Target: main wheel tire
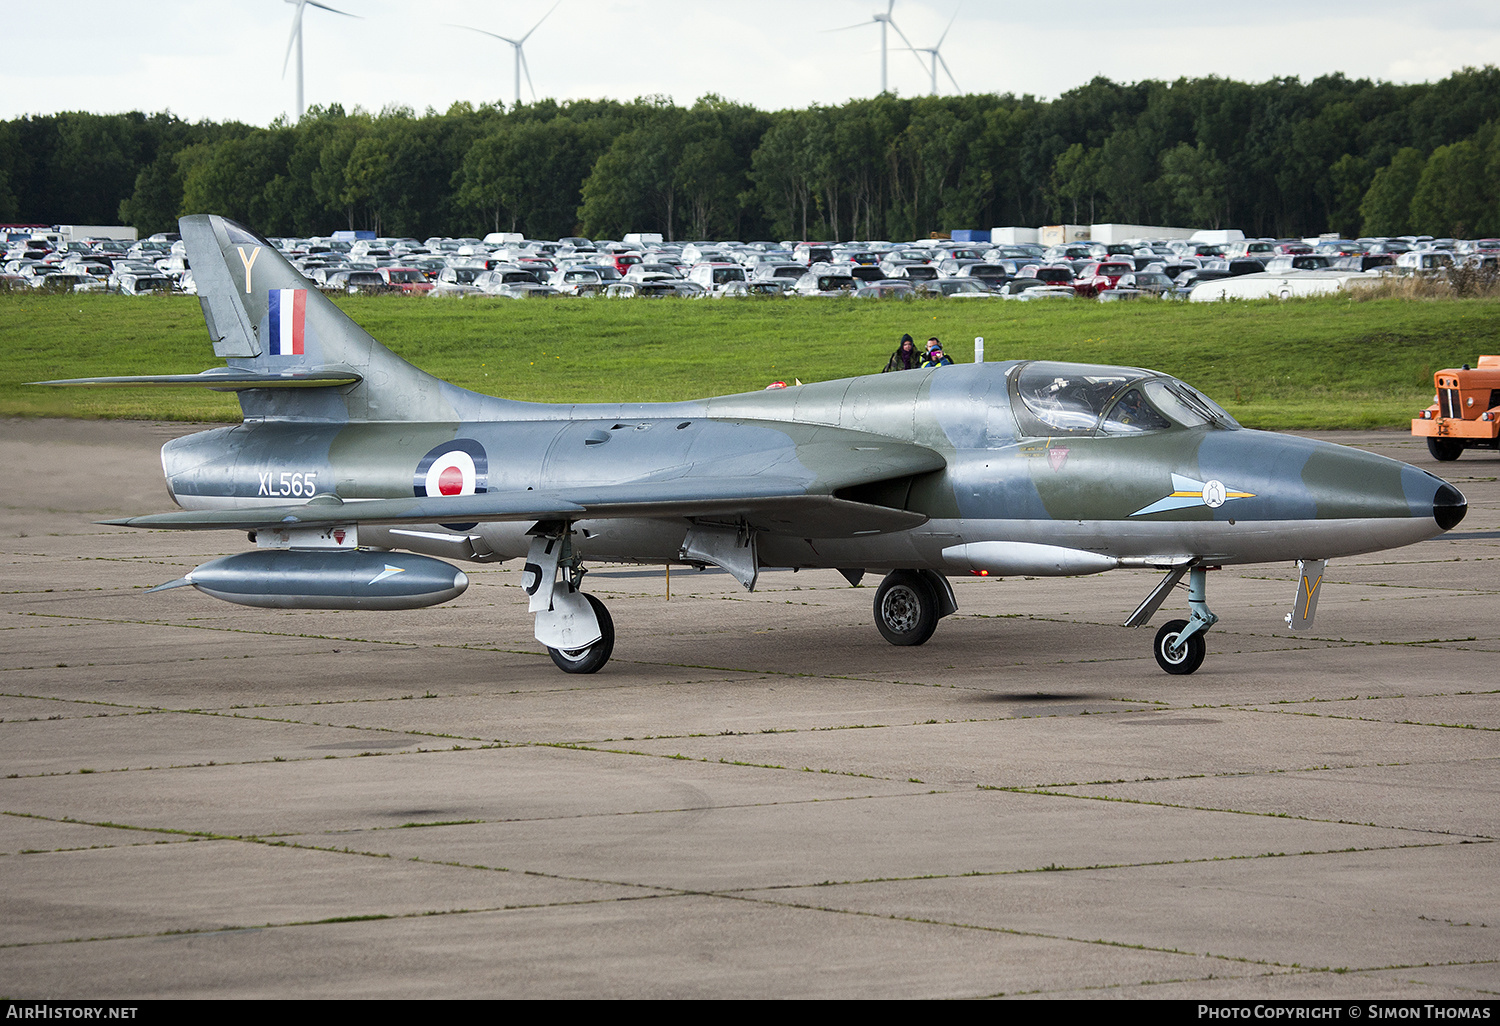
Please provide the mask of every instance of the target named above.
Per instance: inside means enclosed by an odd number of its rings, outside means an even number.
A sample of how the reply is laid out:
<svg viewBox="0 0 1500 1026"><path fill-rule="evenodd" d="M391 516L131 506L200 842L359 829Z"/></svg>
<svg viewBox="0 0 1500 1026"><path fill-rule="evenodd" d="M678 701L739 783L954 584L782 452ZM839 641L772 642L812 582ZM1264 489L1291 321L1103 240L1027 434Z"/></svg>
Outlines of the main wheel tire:
<svg viewBox="0 0 1500 1026"><path fill-rule="evenodd" d="M922 645L933 635L939 619L937 598L930 583L915 571L896 571L886 576L877 590L874 601L875 624L883 637L891 644L901 646Z"/></svg>
<svg viewBox="0 0 1500 1026"><path fill-rule="evenodd" d="M1437 461L1446 462L1457 460L1465 449L1464 443L1446 439L1441 439L1428 436L1427 441L1427 446L1432 457Z"/></svg>
<svg viewBox="0 0 1500 1026"><path fill-rule="evenodd" d="M548 652L556 666L565 672L573 674L588 674L596 672L606 664L612 653L615 637L612 619L605 605L592 594L585 594L586 598L592 607L598 621L602 634L599 640L583 649L571 651L548 648Z"/></svg>
<svg viewBox="0 0 1500 1026"><path fill-rule="evenodd" d="M1184 645L1174 650L1178 637L1188 625L1187 620L1172 620L1163 625L1156 635L1153 648L1156 660L1162 669L1172 675L1186 675L1195 672L1201 665L1205 657L1206 645L1202 631L1189 637Z"/></svg>

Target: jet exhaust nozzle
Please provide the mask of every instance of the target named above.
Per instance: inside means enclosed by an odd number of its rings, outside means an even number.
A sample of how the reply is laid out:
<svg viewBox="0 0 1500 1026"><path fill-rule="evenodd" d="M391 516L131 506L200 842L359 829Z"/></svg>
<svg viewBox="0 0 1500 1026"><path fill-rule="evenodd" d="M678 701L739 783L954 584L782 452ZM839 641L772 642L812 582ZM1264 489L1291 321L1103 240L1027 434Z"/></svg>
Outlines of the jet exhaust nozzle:
<svg viewBox="0 0 1500 1026"><path fill-rule="evenodd" d="M236 554L201 565L181 579L212 597L238 604L256 607L389 610L420 608L446 602L462 594L469 583L466 574L451 564L425 556L396 552L265 550Z"/></svg>

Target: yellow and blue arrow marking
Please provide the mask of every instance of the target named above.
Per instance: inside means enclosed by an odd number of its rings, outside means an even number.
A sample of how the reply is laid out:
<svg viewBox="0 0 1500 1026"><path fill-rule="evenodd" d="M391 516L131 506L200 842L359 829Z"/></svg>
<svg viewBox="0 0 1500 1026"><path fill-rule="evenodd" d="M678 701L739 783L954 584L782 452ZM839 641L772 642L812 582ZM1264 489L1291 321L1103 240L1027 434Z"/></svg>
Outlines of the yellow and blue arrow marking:
<svg viewBox="0 0 1500 1026"><path fill-rule="evenodd" d="M1173 473L1171 477L1174 490L1171 494L1131 514L1137 516L1198 506L1217 508L1230 499L1253 497L1255 493L1228 490L1224 484L1216 480L1202 482Z"/></svg>

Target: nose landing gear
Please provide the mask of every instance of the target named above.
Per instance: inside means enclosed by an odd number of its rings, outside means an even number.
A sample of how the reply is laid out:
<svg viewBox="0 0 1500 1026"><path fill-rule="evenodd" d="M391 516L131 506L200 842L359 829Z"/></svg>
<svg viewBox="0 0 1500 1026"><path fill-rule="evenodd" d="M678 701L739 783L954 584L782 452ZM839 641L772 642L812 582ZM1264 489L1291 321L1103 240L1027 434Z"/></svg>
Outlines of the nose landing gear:
<svg viewBox="0 0 1500 1026"><path fill-rule="evenodd" d="M1204 634L1219 619L1206 604L1206 568L1185 563L1173 568L1125 622L1126 627L1139 627L1146 623L1185 574L1189 577L1189 601L1191 613L1189 620L1174 620L1164 624L1156 634L1153 644L1153 653L1160 667L1169 674L1186 675L1195 672L1202 664L1206 650Z"/></svg>

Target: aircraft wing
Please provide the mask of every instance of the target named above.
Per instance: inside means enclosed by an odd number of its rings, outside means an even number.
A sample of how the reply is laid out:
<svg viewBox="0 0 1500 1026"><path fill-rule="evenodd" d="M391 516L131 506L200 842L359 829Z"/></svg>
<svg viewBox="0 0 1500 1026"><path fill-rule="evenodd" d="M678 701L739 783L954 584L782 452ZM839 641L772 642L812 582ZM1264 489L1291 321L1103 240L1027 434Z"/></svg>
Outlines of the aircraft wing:
<svg viewBox="0 0 1500 1026"><path fill-rule="evenodd" d="M389 526L439 523L640 518L743 518L751 525L779 533L818 537L841 537L909 529L926 521L926 515L823 495L807 494L800 482L761 477L750 479L681 480L605 486L565 493L526 492L493 492L455 497L381 499L343 502L331 496L300 505L251 507L167 513L101 521L112 526L198 530L224 529L243 530L359 524Z"/></svg>
<svg viewBox="0 0 1500 1026"><path fill-rule="evenodd" d="M771 474L729 477L707 474L609 484L516 491L496 491L452 497L410 497L344 501L333 495L320 496L304 504L185 511L101 521L112 526L196 530L221 529L245 530L362 524L383 526L446 523L633 518L698 518L740 520L771 533L820 538L847 537L909 529L927 521L925 514L838 497L834 490L934 471L946 465L942 455L924 447L899 443L871 444L867 435L856 439L861 460L850 460L844 452L845 472L819 474L816 480ZM829 439L800 447L799 456L827 466L848 443Z"/></svg>
<svg viewBox="0 0 1500 1026"><path fill-rule="evenodd" d="M847 497L851 488L862 499L861 485L903 480L947 467L944 456L927 447L837 428L777 425L783 445L728 459L710 459L655 471L632 480L590 484L552 483L526 490L492 490L471 495L405 496L398 498L342 499L331 493L297 504L254 504L254 499L240 499L245 505L103 520L111 525L206 531L212 529L328 528L340 525L409 526L421 523L473 523L532 520L576 520L638 517L743 521L756 529L799 537L834 538L906 530L927 521L925 514Z"/></svg>

